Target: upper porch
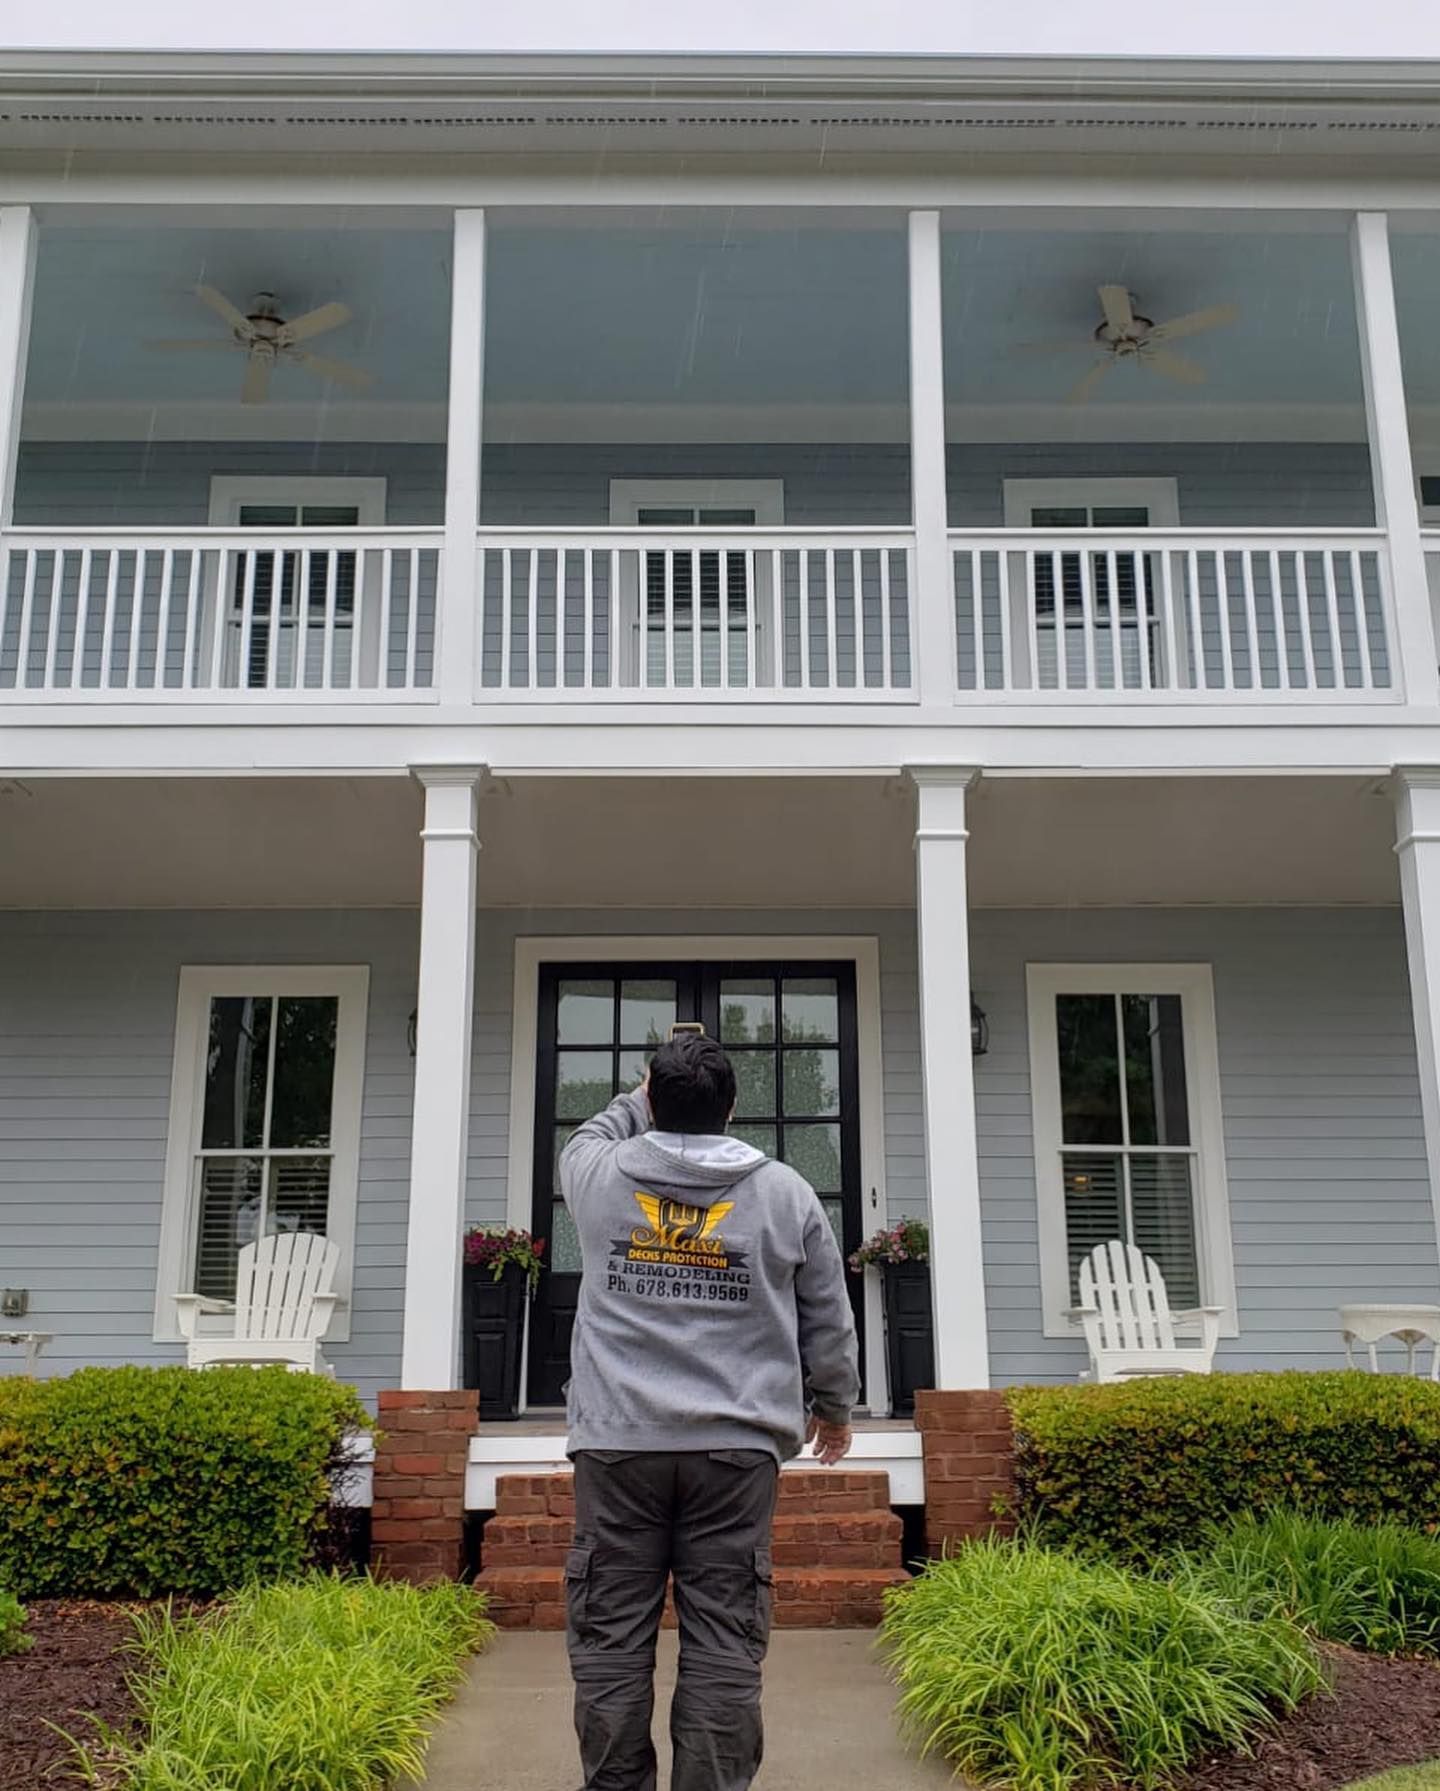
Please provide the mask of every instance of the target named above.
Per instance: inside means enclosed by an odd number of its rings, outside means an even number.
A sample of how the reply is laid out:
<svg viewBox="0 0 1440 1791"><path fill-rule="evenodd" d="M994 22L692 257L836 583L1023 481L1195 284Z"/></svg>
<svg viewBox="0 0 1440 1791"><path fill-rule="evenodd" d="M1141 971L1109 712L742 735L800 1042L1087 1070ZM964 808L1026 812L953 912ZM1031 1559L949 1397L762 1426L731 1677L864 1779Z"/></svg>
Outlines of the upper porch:
<svg viewBox="0 0 1440 1791"><path fill-rule="evenodd" d="M331 721L359 713L413 721L774 720L793 714L904 726L1165 720L1433 720L1440 705L1430 587L1440 591L1440 359L1428 324L1440 291L1440 215L1329 211L632 207L386 210L8 207L0 237L0 479L0 698L8 721Z"/></svg>

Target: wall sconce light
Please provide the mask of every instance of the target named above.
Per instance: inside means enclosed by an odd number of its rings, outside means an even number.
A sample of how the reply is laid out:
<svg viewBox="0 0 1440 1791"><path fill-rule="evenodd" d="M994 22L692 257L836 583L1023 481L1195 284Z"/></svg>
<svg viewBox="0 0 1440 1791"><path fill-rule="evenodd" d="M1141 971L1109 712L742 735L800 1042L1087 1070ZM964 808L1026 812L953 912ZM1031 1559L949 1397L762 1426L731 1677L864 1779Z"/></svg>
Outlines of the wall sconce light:
<svg viewBox="0 0 1440 1791"><path fill-rule="evenodd" d="M412 1061L417 1056L418 1027L418 1008L411 1011L408 1017L406 1035L408 1051Z"/></svg>
<svg viewBox="0 0 1440 1791"><path fill-rule="evenodd" d="M988 1053L989 1039L989 1025L987 1016L984 1011L972 997L970 1005L971 1023L971 1040L972 1056L982 1056Z"/></svg>

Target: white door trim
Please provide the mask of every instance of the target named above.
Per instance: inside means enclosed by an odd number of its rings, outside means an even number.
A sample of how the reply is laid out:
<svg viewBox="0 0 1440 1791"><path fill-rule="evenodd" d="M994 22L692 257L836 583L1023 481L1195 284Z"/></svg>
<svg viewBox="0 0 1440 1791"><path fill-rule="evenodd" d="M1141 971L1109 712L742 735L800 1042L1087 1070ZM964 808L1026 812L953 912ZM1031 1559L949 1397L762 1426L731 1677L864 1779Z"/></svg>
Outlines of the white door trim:
<svg viewBox="0 0 1440 1791"><path fill-rule="evenodd" d="M1202 1302L1222 1307L1221 1336L1239 1336L1233 1241L1229 1209L1212 967L1208 964L1091 963L1081 964L1027 964L1027 1014L1044 1334L1048 1338L1078 1338L1082 1328L1066 1316L1071 1306L1062 1173L1062 1124L1055 996L1059 994L1174 993L1181 997L1186 1078L1194 1147L1197 1153L1196 1231Z"/></svg>
<svg viewBox="0 0 1440 1791"><path fill-rule="evenodd" d="M609 489L610 527L638 527L638 510L650 506L705 506L755 509L755 527L778 527L784 524L784 480L688 479L657 478L636 480L611 479Z"/></svg>
<svg viewBox="0 0 1440 1791"><path fill-rule="evenodd" d="M600 962L812 958L850 960L855 967L862 1207L866 1234L889 1222L885 1179L883 1054L878 937L871 935L785 935L667 936L647 935L522 936L515 939L507 1197L507 1225L525 1229L531 1225L538 1030L538 973L542 964L567 961ZM866 1344L861 1400L884 1410L886 1377L879 1277L867 1271L865 1292Z"/></svg>
<svg viewBox="0 0 1440 1791"><path fill-rule="evenodd" d="M216 474L211 478L208 519L211 526L237 528L241 506L248 504L282 503L326 505L356 505L359 528L383 527L385 522L387 483L384 477L318 477L307 475L242 475Z"/></svg>
<svg viewBox="0 0 1440 1791"><path fill-rule="evenodd" d="M1030 528L1028 513L1033 506L1143 506L1149 509L1151 527L1178 527L1180 522L1177 479L1170 477L1092 477L1076 475L1056 478L1006 478L1003 482L1004 520L1005 528Z"/></svg>

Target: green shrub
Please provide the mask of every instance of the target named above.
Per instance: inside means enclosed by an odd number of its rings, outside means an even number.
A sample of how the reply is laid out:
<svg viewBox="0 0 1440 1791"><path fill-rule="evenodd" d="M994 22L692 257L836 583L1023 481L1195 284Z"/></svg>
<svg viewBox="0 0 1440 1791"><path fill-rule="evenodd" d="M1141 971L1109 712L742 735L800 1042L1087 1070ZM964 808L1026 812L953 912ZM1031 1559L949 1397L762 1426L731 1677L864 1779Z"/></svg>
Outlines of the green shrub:
<svg viewBox="0 0 1440 1791"><path fill-rule="evenodd" d="M367 1791L421 1770L428 1720L451 1693L466 1655L482 1646L491 1632L482 1598L470 1588L447 1582L427 1589L315 1574L297 1582L249 1587L228 1604L200 1616L139 1618L139 1651L145 1664L135 1686L146 1738L134 1746L107 1735L91 1752L92 1783L119 1766L122 1791Z"/></svg>
<svg viewBox="0 0 1440 1791"><path fill-rule="evenodd" d="M11 1593L0 1590L0 1657L22 1651L30 1647L30 1639L24 1632L27 1615L17 1598Z"/></svg>
<svg viewBox="0 0 1440 1791"><path fill-rule="evenodd" d="M329 1498L327 1471L344 1434L369 1422L353 1390L324 1377L288 1373L284 1368L156 1369L84 1369L65 1379L0 1382L0 1580L21 1596L209 1595L254 1578L292 1575L303 1567Z"/></svg>
<svg viewBox="0 0 1440 1791"><path fill-rule="evenodd" d="M901 1712L926 1749L940 1751L960 1773L981 1784L1013 1786L1019 1791L1058 1791L1094 1785L1160 1786L1201 1751L1242 1746L1278 1710L1289 1709L1322 1683L1316 1656L1301 1632L1280 1618L1247 1619L1203 1589L1173 1584L1036 1545L989 1541L969 1544L888 1597L883 1633L903 1688Z"/></svg>
<svg viewBox="0 0 1440 1791"><path fill-rule="evenodd" d="M1208 1527L1242 1513L1286 1506L1319 1516L1373 1524L1389 1519L1427 1530L1440 1529L1440 1385L1404 1375L1293 1373L1170 1377L1110 1385L1015 1389L1008 1397L1016 1428L1017 1508L1022 1521L1045 1540L1098 1546L1127 1558L1142 1560L1191 1543Z"/></svg>
<svg viewBox="0 0 1440 1791"><path fill-rule="evenodd" d="M1181 1580L1212 1590L1250 1613L1281 1613L1320 1638L1367 1651L1390 1654L1440 1652L1440 1540L1392 1523L1364 1526L1307 1517L1292 1511L1279 1511L1262 1518L1247 1514L1178 1567Z"/></svg>

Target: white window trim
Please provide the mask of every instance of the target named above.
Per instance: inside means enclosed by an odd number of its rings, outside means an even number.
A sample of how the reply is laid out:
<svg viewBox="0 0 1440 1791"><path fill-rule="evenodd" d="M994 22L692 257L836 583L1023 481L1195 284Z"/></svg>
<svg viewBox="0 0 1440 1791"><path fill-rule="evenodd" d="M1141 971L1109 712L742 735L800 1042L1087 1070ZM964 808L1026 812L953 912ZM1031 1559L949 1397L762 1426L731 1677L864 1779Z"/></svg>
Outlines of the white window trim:
<svg viewBox="0 0 1440 1791"><path fill-rule="evenodd" d="M527 1230L531 1224L537 1070L539 969L543 964L558 962L640 962L813 959L851 961L855 969L861 1185L866 1234L890 1223L885 1182L884 1076L878 939L874 936L802 935L662 936L652 933L640 936L519 936L515 942L506 1223ZM877 1400L883 1412L887 1376L879 1276L867 1270L865 1290L866 1341L862 1401ZM526 1378L522 1372L522 1410Z"/></svg>
<svg viewBox="0 0 1440 1791"><path fill-rule="evenodd" d="M1058 1035L1055 1001L1058 994L1177 993L1182 999L1182 1025L1192 1137L1198 1156L1196 1233L1200 1262L1201 1302L1222 1308L1221 1336L1239 1336L1233 1252L1227 1185L1212 969L1208 964L1093 964L1028 964L1027 969L1029 1051L1044 1334L1048 1338L1079 1337L1082 1327L1065 1315L1072 1305L1066 1252Z"/></svg>
<svg viewBox="0 0 1440 1791"><path fill-rule="evenodd" d="M757 528L784 526L784 487L783 480L657 479L609 481L610 527L636 528L641 507L688 506L754 508Z"/></svg>
<svg viewBox="0 0 1440 1791"><path fill-rule="evenodd" d="M367 966L183 966L180 971L153 1330L155 1342L181 1342L174 1296L189 1289L195 1219L193 1164L200 1145L211 998L226 995L336 996L339 1001L332 1122L332 1165L326 1234L341 1247L334 1289L341 1296L329 1333L331 1340L348 1340L358 1197L360 1124L363 1088L369 978Z"/></svg>
<svg viewBox="0 0 1440 1791"><path fill-rule="evenodd" d="M1003 480L1004 524L1005 528L1030 528L1029 511L1034 507L1091 506L1143 506L1149 509L1151 528L1179 527L1178 483L1173 477L1151 478L1069 476L1056 478L1023 478Z"/></svg>
<svg viewBox="0 0 1440 1791"><path fill-rule="evenodd" d="M210 526L238 528L240 511L243 505L292 503L300 507L307 504L358 507L358 528L384 527L388 481L382 477L318 477L306 475L213 475L210 484L209 517Z"/></svg>

